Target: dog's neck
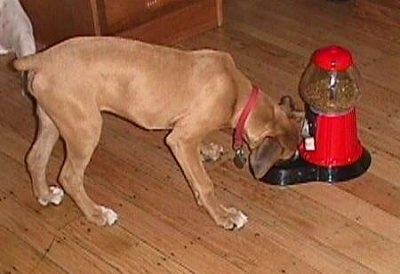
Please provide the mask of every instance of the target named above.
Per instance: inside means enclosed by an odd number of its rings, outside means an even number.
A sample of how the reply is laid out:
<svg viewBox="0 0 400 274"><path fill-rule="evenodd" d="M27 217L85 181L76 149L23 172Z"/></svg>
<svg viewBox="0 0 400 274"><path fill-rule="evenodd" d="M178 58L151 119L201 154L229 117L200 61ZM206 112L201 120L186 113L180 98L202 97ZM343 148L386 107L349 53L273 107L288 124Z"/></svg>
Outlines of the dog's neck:
<svg viewBox="0 0 400 274"><path fill-rule="evenodd" d="M243 147L245 140L246 136L245 131L245 126L246 122L254 109L256 105L259 95L261 91L259 87L257 86L253 86L252 91L247 101L242 109L235 128L234 133L234 146L235 148L239 148Z"/></svg>

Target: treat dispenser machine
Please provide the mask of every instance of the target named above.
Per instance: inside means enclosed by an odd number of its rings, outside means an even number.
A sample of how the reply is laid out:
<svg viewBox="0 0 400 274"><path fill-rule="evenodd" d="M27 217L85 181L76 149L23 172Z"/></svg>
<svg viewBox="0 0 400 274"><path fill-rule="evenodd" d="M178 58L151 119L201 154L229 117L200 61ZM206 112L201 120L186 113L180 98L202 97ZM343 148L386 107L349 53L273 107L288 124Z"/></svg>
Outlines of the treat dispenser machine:
<svg viewBox="0 0 400 274"><path fill-rule="evenodd" d="M328 46L315 51L310 62L303 75L299 87L300 95L304 102L306 117L302 132L302 141L298 147L298 153L293 159L278 163L263 177L262 181L273 184L284 185L317 181L335 182L348 180L360 176L369 168L371 161L370 153L363 147L358 137L356 110L356 103L360 96L361 77L353 61L352 53L347 49L339 46Z"/></svg>

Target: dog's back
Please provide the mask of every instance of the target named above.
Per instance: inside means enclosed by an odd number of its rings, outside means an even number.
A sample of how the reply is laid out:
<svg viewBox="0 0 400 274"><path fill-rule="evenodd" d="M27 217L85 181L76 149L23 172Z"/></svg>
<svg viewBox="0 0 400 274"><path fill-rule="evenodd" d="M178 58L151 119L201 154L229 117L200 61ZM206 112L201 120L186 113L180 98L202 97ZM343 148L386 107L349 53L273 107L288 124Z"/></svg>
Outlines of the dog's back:
<svg viewBox="0 0 400 274"><path fill-rule="evenodd" d="M56 100L75 97L87 104L95 104L102 110L113 112L129 119L146 128L168 128L188 110L198 109L202 108L201 102L215 102L215 100L200 100L205 97L214 97L218 100L229 100L229 94L224 93L235 85L232 74L238 73L231 58L228 54L210 50L190 51L184 51L121 38L101 37L82 37L68 40L36 55L16 60L14 64L15 68L22 71L31 70L34 74L31 92L36 99L40 102L50 97Z"/></svg>

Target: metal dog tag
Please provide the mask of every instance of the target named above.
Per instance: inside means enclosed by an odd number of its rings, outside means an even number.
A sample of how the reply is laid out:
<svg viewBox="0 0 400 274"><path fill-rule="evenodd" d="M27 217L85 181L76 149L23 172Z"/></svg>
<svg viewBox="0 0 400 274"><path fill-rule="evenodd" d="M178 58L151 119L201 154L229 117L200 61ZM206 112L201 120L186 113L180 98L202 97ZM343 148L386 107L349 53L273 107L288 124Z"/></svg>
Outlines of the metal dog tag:
<svg viewBox="0 0 400 274"><path fill-rule="evenodd" d="M242 169L246 163L247 161L247 156L243 148L239 148L235 150L235 156L233 160L234 163L237 168Z"/></svg>

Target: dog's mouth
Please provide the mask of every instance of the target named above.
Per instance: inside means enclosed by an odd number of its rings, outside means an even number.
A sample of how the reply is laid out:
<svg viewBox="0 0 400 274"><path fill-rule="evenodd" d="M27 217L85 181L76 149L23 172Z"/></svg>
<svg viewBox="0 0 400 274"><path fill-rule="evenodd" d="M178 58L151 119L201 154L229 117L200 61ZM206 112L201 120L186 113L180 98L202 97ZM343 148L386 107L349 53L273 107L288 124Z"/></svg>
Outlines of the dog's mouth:
<svg viewBox="0 0 400 274"><path fill-rule="evenodd" d="M276 161L278 162L274 165L277 167L286 167L290 165L294 162L299 158L299 154L300 155L298 150L296 150L292 156L293 157L288 158L288 159Z"/></svg>

